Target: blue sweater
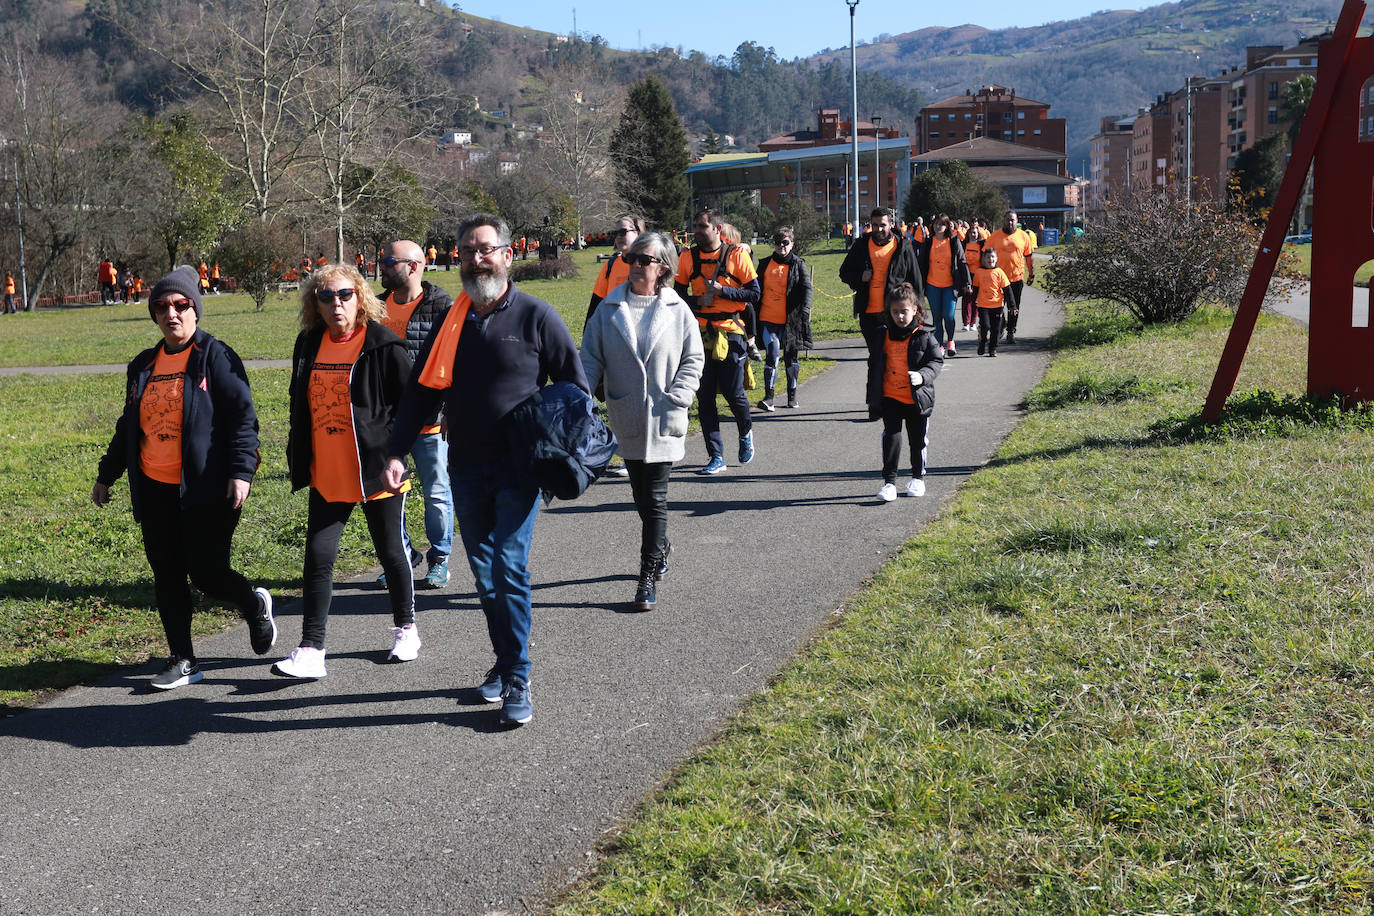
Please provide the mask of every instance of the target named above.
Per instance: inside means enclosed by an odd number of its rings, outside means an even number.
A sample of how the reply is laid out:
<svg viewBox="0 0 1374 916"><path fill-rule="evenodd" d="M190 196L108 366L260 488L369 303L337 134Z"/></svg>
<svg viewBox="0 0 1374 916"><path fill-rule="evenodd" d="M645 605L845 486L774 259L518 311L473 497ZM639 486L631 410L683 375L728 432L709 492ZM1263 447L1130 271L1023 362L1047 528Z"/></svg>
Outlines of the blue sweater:
<svg viewBox="0 0 1374 916"><path fill-rule="evenodd" d="M428 361L440 323L436 323L416 359L387 446L387 455L400 458L409 452L427 416L442 402L447 420L450 464L466 464L506 460L511 456L505 421L511 411L549 382L567 381L589 391L577 348L562 318L549 304L521 292L512 284L495 310L483 319L470 310L459 340L449 389L437 390L420 385L418 379Z"/></svg>

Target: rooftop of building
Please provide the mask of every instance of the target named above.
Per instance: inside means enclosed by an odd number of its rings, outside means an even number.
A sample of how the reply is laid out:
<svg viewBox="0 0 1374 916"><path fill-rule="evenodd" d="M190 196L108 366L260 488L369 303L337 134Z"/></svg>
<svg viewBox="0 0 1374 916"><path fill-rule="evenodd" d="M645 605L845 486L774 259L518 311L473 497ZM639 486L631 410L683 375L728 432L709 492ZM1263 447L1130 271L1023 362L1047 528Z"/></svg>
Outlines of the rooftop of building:
<svg viewBox="0 0 1374 916"><path fill-rule="evenodd" d="M1023 160L1064 159L1066 154L1021 143L1012 143L987 137L977 137L962 141L913 157L913 161L922 162L956 159L967 160Z"/></svg>

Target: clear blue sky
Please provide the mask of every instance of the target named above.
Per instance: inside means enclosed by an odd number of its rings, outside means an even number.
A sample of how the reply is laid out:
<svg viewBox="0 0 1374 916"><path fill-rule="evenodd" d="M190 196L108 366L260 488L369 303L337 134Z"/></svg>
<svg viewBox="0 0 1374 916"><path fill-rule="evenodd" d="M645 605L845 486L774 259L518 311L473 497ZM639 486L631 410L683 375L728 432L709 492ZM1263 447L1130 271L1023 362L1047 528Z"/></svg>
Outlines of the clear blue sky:
<svg viewBox="0 0 1374 916"><path fill-rule="evenodd" d="M849 46L849 12L845 0L771 0L749 4L706 2L633 4L564 0L456 0L459 8L476 16L560 34L572 33L575 8L577 32L585 38L600 34L613 48L630 49L664 46L703 51L709 56L729 55L746 39L775 49L780 58L806 57L827 47ZM871 40L884 33L898 34L933 26L955 26L970 22L990 28L1029 26L1085 16L1102 9L1142 9L1155 4L1141 0L986 0L979 2L938 3L884 0L860 0L855 13L855 34L859 42Z"/></svg>

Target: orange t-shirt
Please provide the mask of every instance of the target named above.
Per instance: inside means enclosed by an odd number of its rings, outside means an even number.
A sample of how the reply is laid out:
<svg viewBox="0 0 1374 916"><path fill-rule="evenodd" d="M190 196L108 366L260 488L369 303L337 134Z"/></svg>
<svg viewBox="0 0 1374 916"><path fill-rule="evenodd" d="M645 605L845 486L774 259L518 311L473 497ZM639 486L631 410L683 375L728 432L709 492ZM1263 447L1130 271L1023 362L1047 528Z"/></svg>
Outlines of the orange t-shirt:
<svg viewBox="0 0 1374 916"><path fill-rule="evenodd" d="M597 279L594 285L593 294L604 299L611 290L628 281L629 275L629 266L623 257L617 257L609 264L609 276L606 267L602 267L597 274Z"/></svg>
<svg viewBox="0 0 1374 916"><path fill-rule="evenodd" d="M1011 282L1024 280L1026 275L1026 265L1025 258L1033 253L1035 246L1028 233L1018 228L1015 232L1008 234L1000 229L990 235L986 243L997 251L999 268L1003 270Z"/></svg>
<svg viewBox="0 0 1374 916"><path fill-rule="evenodd" d="M675 282L689 284L690 295L700 296L704 293L706 280L713 277L723 286L739 288L758 278L755 268L743 245L732 245L730 249L726 262L717 274L716 266L722 249L718 248L712 252L699 251L701 274L692 279L693 261L691 248L681 251ZM743 303L717 296L710 305L699 307L698 324L705 328L708 317L729 333L742 333L743 328L736 317L743 309Z"/></svg>
<svg viewBox="0 0 1374 916"><path fill-rule="evenodd" d="M1000 267L986 268L979 267L974 269L974 283L978 291L977 304L978 308L999 309L1004 305L1003 290L1011 285L1011 281Z"/></svg>
<svg viewBox="0 0 1374 916"><path fill-rule="evenodd" d="M113 263L106 261L100 263L99 268L99 282L104 283L111 283L115 282L116 274Z"/></svg>
<svg viewBox="0 0 1374 916"><path fill-rule="evenodd" d="M132 282L132 292L139 293L143 292L144 284L141 276L135 276Z"/></svg>
<svg viewBox="0 0 1374 916"><path fill-rule="evenodd" d="M347 338L336 342L326 333L322 339L312 367L308 389L312 435L311 484L328 502L360 502L364 500L361 468L354 429L351 396L351 372L362 350L366 334L361 325ZM380 499L393 495L383 489L369 499Z"/></svg>
<svg viewBox="0 0 1374 916"><path fill-rule="evenodd" d="M897 248L897 241L895 237L886 245L880 247L874 244L870 236L868 241L872 273L870 281L866 314L879 314L885 310L886 279L890 262Z"/></svg>
<svg viewBox="0 0 1374 916"><path fill-rule="evenodd" d="M208 277L208 267L203 261L198 268L198 274L202 281L206 280Z"/></svg>
<svg viewBox="0 0 1374 916"><path fill-rule="evenodd" d="M182 468L182 431L185 373L191 349L189 345L175 354L168 354L160 347L140 403L140 425L142 433L140 452L140 468L149 479L170 484L180 484Z"/></svg>
<svg viewBox="0 0 1374 916"><path fill-rule="evenodd" d="M394 300L394 292L389 292L385 300L387 307L387 316L382 319L382 323L396 334L404 341L406 337L406 329L410 319L423 297L423 293L410 302L397 304ZM424 426L420 429L421 434L433 434L441 432L442 427L438 424Z"/></svg>
<svg viewBox="0 0 1374 916"><path fill-rule="evenodd" d="M9 295L14 295L16 291L16 285L13 277L7 275L5 286L5 293Z"/></svg>
<svg viewBox="0 0 1374 916"><path fill-rule="evenodd" d="M789 265L770 259L761 279L762 293L758 317L760 321L781 325L786 323L786 288L790 269Z"/></svg>
<svg viewBox="0 0 1374 916"><path fill-rule="evenodd" d="M914 404L909 374L908 349L909 339L894 340L889 336L885 336L884 343L885 362L883 377L883 396L907 404Z"/></svg>
<svg viewBox="0 0 1374 916"><path fill-rule="evenodd" d="M930 249L928 274L926 279L929 285L947 288L953 285L951 246L948 238L933 240Z"/></svg>

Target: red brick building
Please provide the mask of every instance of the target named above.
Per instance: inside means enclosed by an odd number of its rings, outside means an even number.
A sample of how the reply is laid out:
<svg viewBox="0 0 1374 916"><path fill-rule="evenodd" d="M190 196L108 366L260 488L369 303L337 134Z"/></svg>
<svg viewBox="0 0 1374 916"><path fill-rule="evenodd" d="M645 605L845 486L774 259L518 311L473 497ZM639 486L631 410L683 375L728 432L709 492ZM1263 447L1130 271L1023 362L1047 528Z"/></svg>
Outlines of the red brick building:
<svg viewBox="0 0 1374 916"><path fill-rule="evenodd" d="M910 177L901 173L898 158L894 156L889 142L900 138L900 132L896 127L860 120L858 124L859 168L858 204L865 215L877 200L884 206L899 208ZM842 117L839 109L822 108L817 111L817 126L815 130L803 129L771 138L759 144L759 153L773 153L841 146L845 152L852 148L850 120ZM760 187L760 202L773 209L782 197L798 196L811 201L817 212L822 212L827 180L833 191L848 200L845 190L848 167L831 168L828 180L823 167L798 163L798 180L789 187ZM875 139L883 142L882 186L874 194Z"/></svg>
<svg viewBox="0 0 1374 916"><path fill-rule="evenodd" d="M916 145L919 155L962 141L985 137L1005 142L1023 144L1061 154L1066 152L1066 119L1049 117L1050 104L1017 96L1015 89L989 84L976 91L966 90L965 94L948 98L922 108L917 118Z"/></svg>

